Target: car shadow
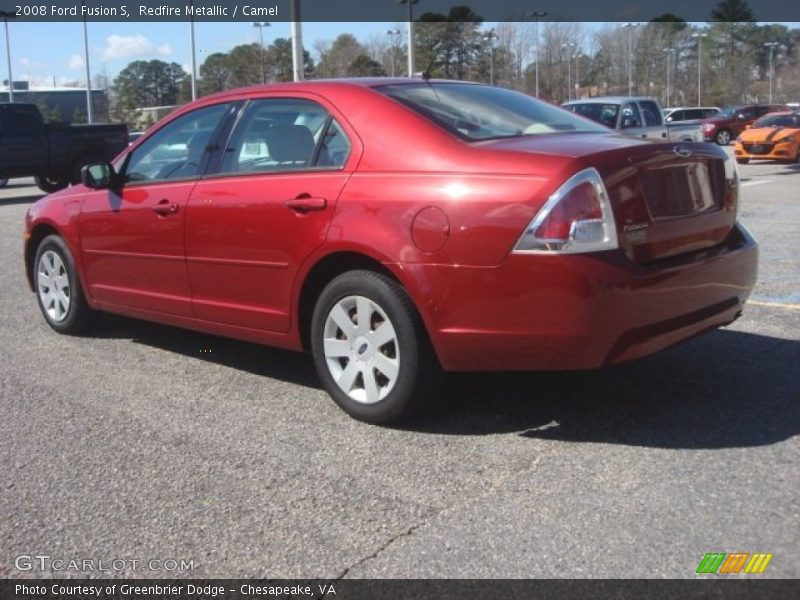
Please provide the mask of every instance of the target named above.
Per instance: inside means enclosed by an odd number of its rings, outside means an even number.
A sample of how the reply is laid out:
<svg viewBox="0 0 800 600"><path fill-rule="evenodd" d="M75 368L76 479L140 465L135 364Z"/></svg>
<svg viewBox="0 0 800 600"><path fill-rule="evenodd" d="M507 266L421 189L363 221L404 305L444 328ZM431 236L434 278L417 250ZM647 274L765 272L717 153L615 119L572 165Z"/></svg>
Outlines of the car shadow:
<svg viewBox="0 0 800 600"><path fill-rule="evenodd" d="M436 400L419 416L401 425L399 429L423 433L466 436L516 433L522 438L617 444L648 447L701 449L771 445L800 434L800 381L794 371L800 360L800 342L729 330L718 330L648 358L604 369L574 372L449 374ZM321 388L310 356L112 315L105 315L93 332L92 337L123 339L275 379L317 389Z"/></svg>
<svg viewBox="0 0 800 600"><path fill-rule="evenodd" d="M800 434L800 382L793 370L800 361L800 342L728 330L719 330L642 360L595 371L535 373L471 374L450 378L450 385L435 412L408 425L409 429L443 434L482 435L516 432L524 438L668 448L716 448L758 446L776 443Z"/></svg>
<svg viewBox="0 0 800 600"><path fill-rule="evenodd" d="M112 339L128 339L134 343L141 344L255 374L313 388L322 389L311 358L304 354L192 331L105 313L87 336L95 338Z"/></svg>

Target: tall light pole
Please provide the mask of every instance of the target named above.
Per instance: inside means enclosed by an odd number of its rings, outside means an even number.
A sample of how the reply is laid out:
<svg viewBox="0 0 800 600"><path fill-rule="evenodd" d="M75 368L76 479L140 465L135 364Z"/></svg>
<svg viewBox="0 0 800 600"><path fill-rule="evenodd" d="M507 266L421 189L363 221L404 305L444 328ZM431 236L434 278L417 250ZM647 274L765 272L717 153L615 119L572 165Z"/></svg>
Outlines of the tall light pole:
<svg viewBox="0 0 800 600"><path fill-rule="evenodd" d="M576 44L572 42L568 43L563 43L562 48L567 48L567 58L568 74L567 81L567 101L571 100L571 69L572 53L572 49L576 47Z"/></svg>
<svg viewBox="0 0 800 600"><path fill-rule="evenodd" d="M408 6L408 49L407 53L408 57L408 77L413 77L415 65L414 46L413 17L413 4L417 4L419 0L397 0L399 4Z"/></svg>
<svg viewBox="0 0 800 600"><path fill-rule="evenodd" d="M191 90L191 96L193 102L197 97L197 84L196 79L197 79L196 56L195 39L194 20L192 13L189 23L190 47L190 66L191 72L190 76ZM190 8L193 4L193 0L190 0Z"/></svg>
<svg viewBox="0 0 800 600"><path fill-rule="evenodd" d="M576 63L575 84L574 82L575 92L575 100L579 99L580 95L579 72L579 67L580 59L582 55L579 49L575 54L574 58L575 58Z"/></svg>
<svg viewBox="0 0 800 600"><path fill-rule="evenodd" d="M639 26L637 24L629 22L622 26L628 30L628 96L633 96L632 90L633 86L632 75L632 43L633 29Z"/></svg>
<svg viewBox="0 0 800 600"><path fill-rule="evenodd" d="M779 43L775 42L768 42L763 45L769 48L769 103L773 103L773 78L774 74L773 59L773 51L775 47L779 46Z"/></svg>
<svg viewBox="0 0 800 600"><path fill-rule="evenodd" d="M499 39L493 29L483 36L484 40L488 41L490 50L490 85L494 86L494 40Z"/></svg>
<svg viewBox="0 0 800 600"><path fill-rule="evenodd" d="M535 96L539 98L539 23L539 19L547 16L548 12L544 11L540 12L534 11L527 14L528 18L534 18L535 22L535 44L536 48L535 57Z"/></svg>
<svg viewBox="0 0 800 600"><path fill-rule="evenodd" d="M304 70L305 66L304 53L302 37L302 21L300 4L300 0L291 0L290 8L290 12L292 39L292 50L293 80L295 82L304 80L305 76Z"/></svg>
<svg viewBox="0 0 800 600"><path fill-rule="evenodd" d="M698 45L697 63L698 67L698 72L697 107L701 106L702 71L701 69L702 59L702 39L708 35L705 33L695 33L690 37L697 39Z"/></svg>
<svg viewBox="0 0 800 600"><path fill-rule="evenodd" d="M386 31L386 34L390 36L391 50L391 76L395 78L396 72L396 52L397 48L396 44L395 37L399 38L400 35L402 35L402 31L398 29L391 29Z"/></svg>
<svg viewBox="0 0 800 600"><path fill-rule="evenodd" d="M0 16L2 16L5 23L5 36L7 57L8 79L9 84L8 101L10 102L14 102L13 95L13 88L12 65L10 50L9 32L8 27L8 19L16 16L14 12L0 11Z"/></svg>
<svg viewBox="0 0 800 600"><path fill-rule="evenodd" d="M260 52L261 83L263 84L266 83L265 76L264 53L265 51L263 39L263 28L271 26L269 22L256 22L252 25L259 30L259 40L260 44L259 48Z"/></svg>
<svg viewBox="0 0 800 600"><path fill-rule="evenodd" d="M84 15L83 22L84 46L86 81L86 94L87 116L87 122L91 125L93 122L93 114L92 107L91 86L90 69L89 56L88 36L87 25L87 19ZM85 6L85 2L82 2L82 6Z"/></svg>
<svg viewBox="0 0 800 600"><path fill-rule="evenodd" d="M669 47L662 50L666 53L667 59L666 96L666 107L671 107L670 94L670 56L675 53L675 48Z"/></svg>

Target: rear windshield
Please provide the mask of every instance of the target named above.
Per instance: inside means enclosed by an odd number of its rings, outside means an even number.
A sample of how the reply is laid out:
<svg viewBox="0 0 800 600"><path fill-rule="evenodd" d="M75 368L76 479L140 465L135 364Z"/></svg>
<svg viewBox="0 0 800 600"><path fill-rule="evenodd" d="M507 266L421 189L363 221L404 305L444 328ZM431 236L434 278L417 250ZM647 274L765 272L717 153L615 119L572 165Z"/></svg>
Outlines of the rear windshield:
<svg viewBox="0 0 800 600"><path fill-rule="evenodd" d="M795 115L771 115L763 117L753 124L753 128L768 127L777 127L800 128L800 115L793 114Z"/></svg>
<svg viewBox="0 0 800 600"><path fill-rule="evenodd" d="M587 132L608 133L607 129L581 119L565 111L518 92L483 85L435 82L393 84L375 87L376 90L405 105L463 139L474 141L530 135L550 134L560 132Z"/></svg>
<svg viewBox="0 0 800 600"><path fill-rule="evenodd" d="M744 107L738 106L733 106L731 107L727 107L723 109L719 112L717 116L724 117L731 117L740 112L744 109Z"/></svg>

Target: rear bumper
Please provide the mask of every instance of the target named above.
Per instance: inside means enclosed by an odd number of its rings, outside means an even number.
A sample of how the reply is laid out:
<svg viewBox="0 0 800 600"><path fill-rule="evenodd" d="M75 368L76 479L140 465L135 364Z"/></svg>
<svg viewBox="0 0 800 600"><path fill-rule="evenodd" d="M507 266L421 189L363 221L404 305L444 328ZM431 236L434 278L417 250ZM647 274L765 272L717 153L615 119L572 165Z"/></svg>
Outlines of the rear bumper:
<svg viewBox="0 0 800 600"><path fill-rule="evenodd" d="M499 266L492 268L426 266L432 301L423 310L432 341L444 368L451 371L477 371L589 369L646 356L704 332L736 320L757 279L758 245L744 228L737 225L725 243L712 249L676 257L648 265L636 265L617 251L589 256L549 256L511 255Z"/></svg>

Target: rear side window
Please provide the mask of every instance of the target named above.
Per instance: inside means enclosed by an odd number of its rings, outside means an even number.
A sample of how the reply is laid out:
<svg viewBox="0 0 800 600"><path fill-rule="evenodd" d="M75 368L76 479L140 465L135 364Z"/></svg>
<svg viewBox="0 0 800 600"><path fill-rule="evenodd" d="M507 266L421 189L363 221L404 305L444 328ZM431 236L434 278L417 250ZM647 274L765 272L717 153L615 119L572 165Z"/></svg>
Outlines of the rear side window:
<svg viewBox="0 0 800 600"><path fill-rule="evenodd" d="M635 103L631 102L623 105L621 116L622 116L621 127L623 129L641 127L642 125L638 109Z"/></svg>
<svg viewBox="0 0 800 600"><path fill-rule="evenodd" d="M220 173L255 173L293 171L319 167L340 167L344 165L350 150L350 143L341 127L333 120L327 110L314 102L302 99L280 98L269 98L251 101L242 115L225 149L225 155L220 169Z"/></svg>
<svg viewBox="0 0 800 600"><path fill-rule="evenodd" d="M646 127L654 127L662 125L662 121L661 114L656 104L652 101L645 100L640 102L643 120Z"/></svg>
<svg viewBox="0 0 800 600"><path fill-rule="evenodd" d="M22 105L8 104L2 107L2 112L0 112L0 131L10 133L30 133L42 129L43 126L42 121L37 115L33 107Z"/></svg>

